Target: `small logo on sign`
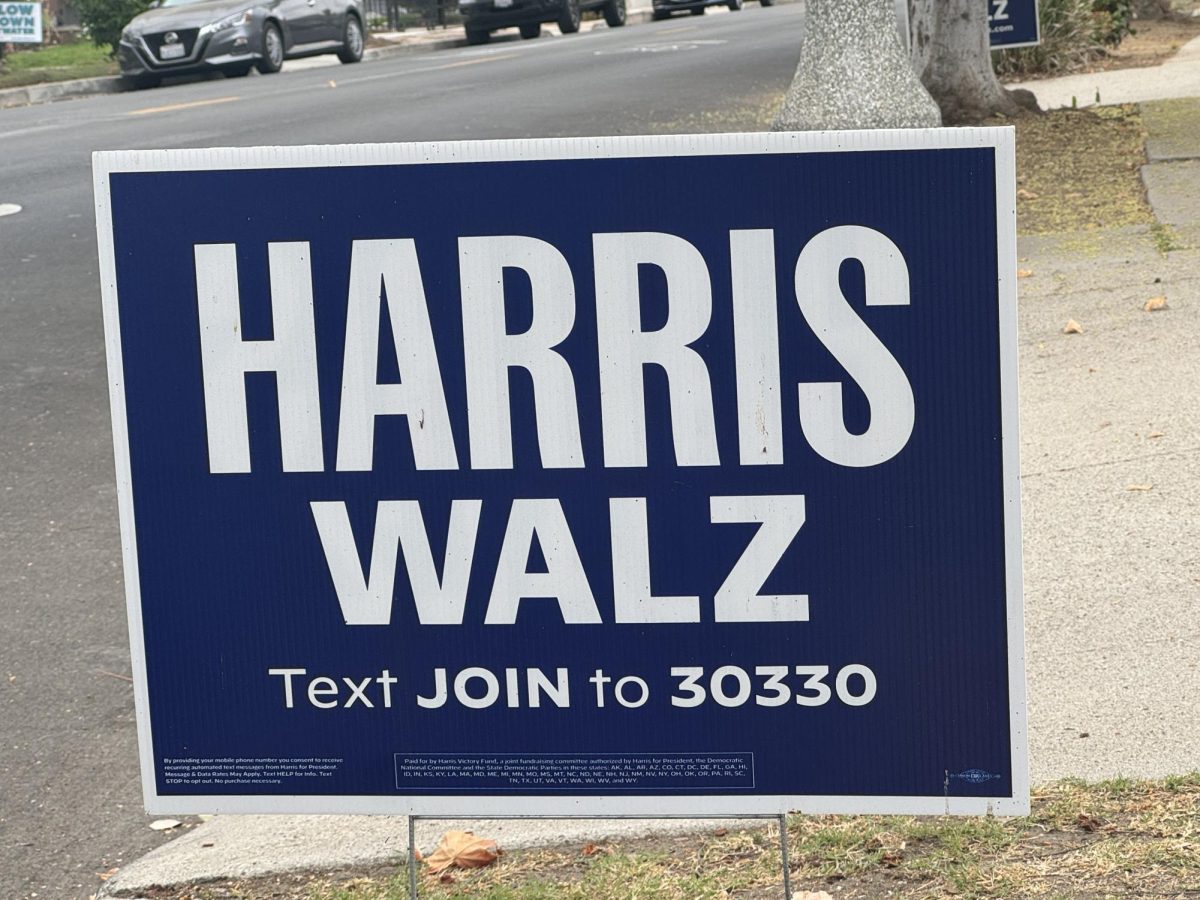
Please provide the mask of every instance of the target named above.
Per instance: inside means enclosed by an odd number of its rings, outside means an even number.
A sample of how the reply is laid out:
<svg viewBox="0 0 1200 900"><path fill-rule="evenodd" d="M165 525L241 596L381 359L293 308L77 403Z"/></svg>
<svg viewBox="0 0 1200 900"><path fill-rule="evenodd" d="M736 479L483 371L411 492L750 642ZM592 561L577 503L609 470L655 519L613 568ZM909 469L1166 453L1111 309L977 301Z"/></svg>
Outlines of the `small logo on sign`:
<svg viewBox="0 0 1200 900"><path fill-rule="evenodd" d="M985 783L992 780L997 780L1001 778L1001 774L987 772L980 769L974 768L955 774L950 774L949 778L953 780L959 780L976 785Z"/></svg>
<svg viewBox="0 0 1200 900"><path fill-rule="evenodd" d="M173 31L165 33L163 40L165 44L173 44L178 43L179 39L178 34Z"/></svg>

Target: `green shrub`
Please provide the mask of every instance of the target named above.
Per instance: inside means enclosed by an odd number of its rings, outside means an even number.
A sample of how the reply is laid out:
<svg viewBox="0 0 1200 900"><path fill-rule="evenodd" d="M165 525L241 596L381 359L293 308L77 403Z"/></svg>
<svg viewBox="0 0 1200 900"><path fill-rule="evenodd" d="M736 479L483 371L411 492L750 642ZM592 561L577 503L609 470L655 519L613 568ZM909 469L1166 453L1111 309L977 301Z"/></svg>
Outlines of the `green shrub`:
<svg viewBox="0 0 1200 900"><path fill-rule="evenodd" d="M115 55L122 30L132 18L148 9L152 0L75 0L75 6L92 41L98 47L109 47L112 54Z"/></svg>
<svg viewBox="0 0 1200 900"><path fill-rule="evenodd" d="M1041 44L1035 47L999 51L993 55L996 71L1003 75L1060 74L1081 68L1132 33L1136 0L1040 0L1039 9Z"/></svg>
<svg viewBox="0 0 1200 900"><path fill-rule="evenodd" d="M1134 0L1093 0L1094 24L1095 38L1103 44L1115 46L1127 35L1133 33L1132 23L1134 18Z"/></svg>
<svg viewBox="0 0 1200 900"><path fill-rule="evenodd" d="M997 74L1008 75L1025 75L1037 73L1057 73L1068 72L1082 67L1099 53L1101 48L1096 36L1095 21L1093 15L1093 0L1040 0L1039 11L1041 42L1038 46L998 51L992 55Z"/></svg>

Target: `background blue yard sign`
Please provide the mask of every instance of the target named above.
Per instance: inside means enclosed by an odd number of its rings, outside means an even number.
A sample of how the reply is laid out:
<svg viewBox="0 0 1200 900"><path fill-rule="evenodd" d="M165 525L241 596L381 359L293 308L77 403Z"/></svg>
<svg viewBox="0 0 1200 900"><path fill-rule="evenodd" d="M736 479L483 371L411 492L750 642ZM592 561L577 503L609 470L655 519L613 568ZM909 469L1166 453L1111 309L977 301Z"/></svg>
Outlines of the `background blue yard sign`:
<svg viewBox="0 0 1200 900"><path fill-rule="evenodd" d="M1011 129L761 135L100 153L95 164L104 303L144 790L151 811L629 814L855 811L1013 813L1028 809L1015 395L1014 168Z"/></svg>
<svg viewBox="0 0 1200 900"><path fill-rule="evenodd" d="M988 4L989 13L990 45L992 49L1000 49L1033 46L1040 43L1040 26L1037 0L985 0Z"/></svg>

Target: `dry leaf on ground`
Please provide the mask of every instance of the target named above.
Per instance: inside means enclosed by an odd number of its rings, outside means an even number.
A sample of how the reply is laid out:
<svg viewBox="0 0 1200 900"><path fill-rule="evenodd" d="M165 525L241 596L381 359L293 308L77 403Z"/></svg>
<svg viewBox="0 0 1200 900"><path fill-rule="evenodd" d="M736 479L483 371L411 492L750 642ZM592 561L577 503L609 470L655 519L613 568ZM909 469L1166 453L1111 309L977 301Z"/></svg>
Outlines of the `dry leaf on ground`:
<svg viewBox="0 0 1200 900"><path fill-rule="evenodd" d="M499 850L495 841L491 839L477 837L471 832L450 830L444 834L437 848L427 859L430 871L436 874L452 866L463 868L477 868L489 865L499 857Z"/></svg>
<svg viewBox="0 0 1200 900"><path fill-rule="evenodd" d="M1017 269L1017 275L1018 279L1023 279L1031 277L1033 275L1033 271L1029 269Z"/></svg>
<svg viewBox="0 0 1200 900"><path fill-rule="evenodd" d="M1127 487L1127 491L1136 492L1146 492L1153 489L1153 484L1132 484Z"/></svg>
<svg viewBox="0 0 1200 900"><path fill-rule="evenodd" d="M1159 311L1168 308L1167 299L1165 296L1158 296L1148 299L1143 307L1145 311L1150 312Z"/></svg>
<svg viewBox="0 0 1200 900"><path fill-rule="evenodd" d="M1156 431L1152 431L1148 434L1148 438L1153 439L1161 438L1165 436L1164 432L1155 430Z"/></svg>
<svg viewBox="0 0 1200 900"><path fill-rule="evenodd" d="M1079 334L1083 333L1083 326L1074 319L1070 319L1063 328L1062 330L1064 334Z"/></svg>
<svg viewBox="0 0 1200 900"><path fill-rule="evenodd" d="M152 830L161 831L169 830L177 827L182 824L179 820L173 819L160 819L152 822L149 826Z"/></svg>

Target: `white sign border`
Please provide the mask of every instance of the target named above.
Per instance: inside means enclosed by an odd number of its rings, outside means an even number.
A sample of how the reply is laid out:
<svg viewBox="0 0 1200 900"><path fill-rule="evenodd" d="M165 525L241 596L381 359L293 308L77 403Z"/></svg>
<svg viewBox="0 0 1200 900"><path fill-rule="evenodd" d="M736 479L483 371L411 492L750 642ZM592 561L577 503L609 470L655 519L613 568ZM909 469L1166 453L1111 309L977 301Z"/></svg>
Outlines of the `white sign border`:
<svg viewBox="0 0 1200 900"><path fill-rule="evenodd" d="M521 816L590 817L781 814L796 811L808 814L1027 815L1030 811L1018 443L1016 277L1015 139L1012 127L498 140L494 141L163 150L98 151L93 154L93 176L117 486L143 794L147 812L158 815L202 812L260 814L366 814L456 817ZM362 166L504 161L990 148L995 150L995 172L1003 488L1012 797L810 796L806 795L578 796L523 797L477 796L159 795L156 785L143 628L113 240L110 177L115 173Z"/></svg>

